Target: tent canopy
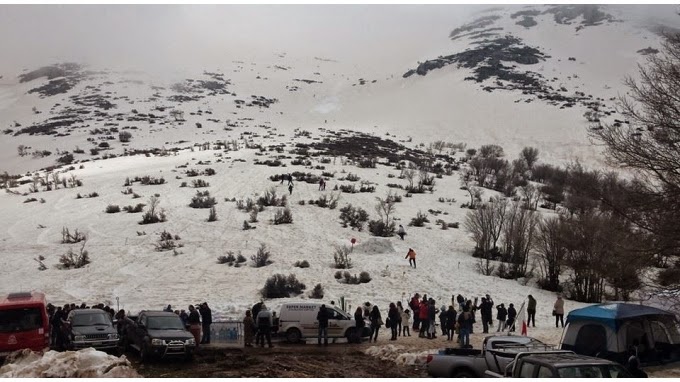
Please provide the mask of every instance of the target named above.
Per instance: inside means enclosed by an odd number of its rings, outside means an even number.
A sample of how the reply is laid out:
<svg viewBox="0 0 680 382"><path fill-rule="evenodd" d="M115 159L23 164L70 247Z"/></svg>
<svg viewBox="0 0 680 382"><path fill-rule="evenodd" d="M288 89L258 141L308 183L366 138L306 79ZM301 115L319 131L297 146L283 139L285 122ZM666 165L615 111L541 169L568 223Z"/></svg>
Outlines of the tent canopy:
<svg viewBox="0 0 680 382"><path fill-rule="evenodd" d="M600 322L617 330L624 320L640 317L649 316L669 316L675 318L674 314L667 311L652 307L642 305L621 303L608 303L604 304L599 304L571 311L567 317L567 323L571 322L586 321L595 321Z"/></svg>

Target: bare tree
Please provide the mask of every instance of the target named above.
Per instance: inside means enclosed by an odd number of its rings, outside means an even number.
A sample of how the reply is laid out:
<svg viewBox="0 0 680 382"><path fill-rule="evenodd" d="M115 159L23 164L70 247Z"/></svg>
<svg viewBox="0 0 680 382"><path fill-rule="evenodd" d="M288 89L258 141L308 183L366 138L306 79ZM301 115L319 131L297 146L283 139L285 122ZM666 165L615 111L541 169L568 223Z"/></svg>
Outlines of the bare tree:
<svg viewBox="0 0 680 382"><path fill-rule="evenodd" d="M526 163L529 169L533 168L533 165L537 162L539 154L539 150L537 148L529 147L524 147L520 154L520 158L524 160Z"/></svg>
<svg viewBox="0 0 680 382"><path fill-rule="evenodd" d="M680 210L680 151L677 146L680 141L680 34L666 35L661 54L649 55L645 66L639 66L639 81L630 77L625 80L631 96L619 98L619 110L629 123L614 123L594 126L589 134L595 142L604 144L605 153L610 161L633 171L636 176L625 198L611 199L605 194L602 199L603 203L615 213L635 225L638 230L645 232L650 236L648 253L673 253L676 260L680 251L680 226L676 223ZM667 290L674 301L670 304L680 311L680 294L672 294L680 288L680 277L658 286L657 290Z"/></svg>
<svg viewBox="0 0 680 382"><path fill-rule="evenodd" d="M538 214L534 211L522 208L519 202L514 202L507 208L503 230L504 252L510 264L509 276L514 279L527 276L530 252L533 248L533 244L536 236L536 231L539 220Z"/></svg>
<svg viewBox="0 0 680 382"><path fill-rule="evenodd" d="M560 291L560 277L566 252L561 233L563 228L560 217L551 217L541 221L539 225L536 239L534 243L534 247L538 255L543 278L539 283L543 288L552 291Z"/></svg>
<svg viewBox="0 0 680 382"><path fill-rule="evenodd" d="M520 193L525 204L524 205L526 209L532 210L536 210L540 199L540 193L537 187L530 183L528 183L524 186L520 187Z"/></svg>

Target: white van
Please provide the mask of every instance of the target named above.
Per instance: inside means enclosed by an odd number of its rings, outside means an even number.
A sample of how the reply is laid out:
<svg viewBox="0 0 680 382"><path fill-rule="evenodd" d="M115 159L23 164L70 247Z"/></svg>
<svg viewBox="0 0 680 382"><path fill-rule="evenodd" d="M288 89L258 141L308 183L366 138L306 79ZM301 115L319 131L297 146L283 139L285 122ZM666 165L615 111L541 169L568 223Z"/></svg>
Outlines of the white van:
<svg viewBox="0 0 680 382"><path fill-rule="evenodd" d="M297 303L286 303L281 306L279 318L280 326L279 332L284 335L287 341L295 344L304 338L317 338L319 324L316 318L322 303L304 302ZM362 337L368 337L370 334L370 329L366 323L363 330L360 334L356 329L356 322L352 316L333 305L326 304L326 308L329 317L328 330L328 338L347 338L349 343L360 343Z"/></svg>

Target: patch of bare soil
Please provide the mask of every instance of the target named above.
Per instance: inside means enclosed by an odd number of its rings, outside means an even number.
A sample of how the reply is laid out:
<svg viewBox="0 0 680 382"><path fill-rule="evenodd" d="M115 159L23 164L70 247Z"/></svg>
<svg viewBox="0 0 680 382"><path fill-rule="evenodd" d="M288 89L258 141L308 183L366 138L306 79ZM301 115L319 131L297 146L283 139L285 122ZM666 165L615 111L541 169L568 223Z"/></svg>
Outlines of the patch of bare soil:
<svg viewBox="0 0 680 382"><path fill-rule="evenodd" d="M319 347L315 345L292 345L278 344L273 348L227 348L205 347L198 350L193 361L187 362L170 359L141 364L137 354L128 354L129 358L138 372L145 377L170 377L174 378L191 377L270 377L302 378L306 377L329 378L352 377L427 377L424 369L412 366L403 366L366 355L363 351L371 345L332 344L327 347Z"/></svg>

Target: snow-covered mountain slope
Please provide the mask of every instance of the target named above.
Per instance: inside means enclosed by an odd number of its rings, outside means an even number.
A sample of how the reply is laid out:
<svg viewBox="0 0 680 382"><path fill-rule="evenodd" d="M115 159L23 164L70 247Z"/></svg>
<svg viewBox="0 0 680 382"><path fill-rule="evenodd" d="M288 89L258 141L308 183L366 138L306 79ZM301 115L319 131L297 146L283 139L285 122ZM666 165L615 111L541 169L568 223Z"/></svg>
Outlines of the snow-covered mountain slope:
<svg viewBox="0 0 680 382"><path fill-rule="evenodd" d="M410 149L437 140L467 143L468 148L490 143L502 145L511 159L525 146L538 147L541 162L558 164L577 158L592 166L604 164L598 148L588 143L585 113L593 110L596 100L601 120L617 120L612 98L624 93L623 76L635 76L636 65L661 44L658 25L678 26L680 16L662 10L640 17L640 8L607 6L586 9L585 15L571 8L559 12L548 6L508 7L478 14L482 22L449 27L466 29L451 36L435 35L408 45L411 49L383 66L361 63L361 57L295 56L276 50L256 60L238 59L238 52L228 55L229 59L200 71L179 69L164 74L93 66L63 65L0 73L0 172L22 175L53 164L67 152L75 157L74 170L63 167L62 179L75 173L84 186L29 194L29 183L0 195L0 264L3 268L0 290L36 289L45 291L52 302L114 302L117 296L126 308L135 309L209 301L220 314L236 316L259 299L258 292L271 273L295 274L310 289L319 282L325 287L327 300L347 297L354 306L367 300L382 305L424 291L444 304L454 294L477 296L490 293L496 302L519 303L530 293L538 299L540 321L549 321L554 294L506 280L478 275L472 242L462 228L445 230L430 222L425 228L408 228L407 240L381 239L340 226L339 211L298 204L329 193L347 172L376 184L376 193L341 194L340 207L350 203L365 208L374 219L375 196L385 196L389 183L405 184L395 168L383 166L367 169L344 163L345 154L330 156L331 164L314 159L312 169L283 158L286 168L255 165L256 160L273 159L277 151L261 151L251 145L273 146L286 144L281 155L290 156L296 142L317 142L337 131L354 130L400 141ZM324 193L314 184L297 183L289 202L294 218L293 225L271 225L272 207L261 213L255 230L241 230L247 216L224 198L246 199L273 187L285 194L286 186L268 180L270 175L294 171L335 173ZM396 217L405 225L420 211L430 211L430 221L462 222L467 210L459 207L467 198L455 174L438 179L434 194L415 195L397 204ZM200 160L218 173L204 178L217 202L218 222L206 222L208 211L187 207L196 189L179 186L194 179L184 175L185 168L202 168ZM76 270L57 270L59 256L77 245L60 244L62 227L87 232L91 264ZM347 285L334 280L333 246L348 243L353 236L357 240L351 273L369 272L373 279L369 284ZM105 213L106 206L145 203L157 192L169 221L151 225L139 225L139 214ZM271 248L274 263L264 268L232 267L215 263L218 256L240 251L249 259L263 242ZM492 75L481 82L466 79L477 75L475 67L458 66L482 45L488 48L481 57L485 63L506 66L500 80ZM155 186L132 185L140 199L122 193L126 177L163 176L167 183ZM153 250L160 233L165 230L181 237L178 255ZM235 141L239 150L189 150L194 144ZM418 252L418 270L410 269L404 257L410 247ZM48 270L37 271L37 256L44 256ZM308 259L311 268L294 268L293 263ZM130 142L119 142L120 132L131 132ZM28 155L18 156L18 145L25 145ZM150 152L146 155L119 156L125 152ZM160 156L162 149L178 149L169 156ZM46 202L24 203L31 196ZM528 90L520 87L516 81L530 83ZM299 137L302 130L311 132L307 138ZM95 192L100 196L75 198ZM568 310L581 305L568 302Z"/></svg>
<svg viewBox="0 0 680 382"><path fill-rule="evenodd" d="M636 76L636 65L660 46L662 38L657 32L680 27L680 19L673 7L587 6L510 6L476 14L466 25L451 25L451 35L435 35L404 43L408 49L391 60L381 56L379 65L365 61L379 55L369 55L358 45L354 57L291 56L274 48L269 56L242 61L237 51L228 53L220 65L208 64L203 72L185 69L139 72L93 67L71 68L70 72L37 72L31 70L0 73L0 125L3 131L0 159L4 170L14 173L46 166L54 161L56 150L83 149L86 153L75 157L86 158L102 136L89 135L96 128L135 128L132 141L126 146L131 150L168 145L181 140L199 143L208 138L233 139L244 130L267 124L289 134L294 128L348 128L382 135L388 133L414 137L415 143L427 143L437 139L466 142L471 146L499 142L513 155L527 144L542 148L547 161L563 162L578 158L593 165L603 165L599 150L588 142L586 112L598 111L592 118L611 122L619 117L614 110L614 98L625 93L624 76ZM80 117L73 124L55 127L53 136L21 134L22 129L54 123L56 118ZM16 148L19 144L53 152L52 157L41 160L18 158ZM255 96L275 100L268 108L244 106ZM170 117L171 110L183 110L186 122L180 124ZM227 132L223 128L240 119L244 129ZM153 122L132 114L134 109L140 114L154 114ZM114 153L122 153L121 145L110 142ZM52 74L52 81L39 74ZM67 139L54 136L69 133Z"/></svg>

